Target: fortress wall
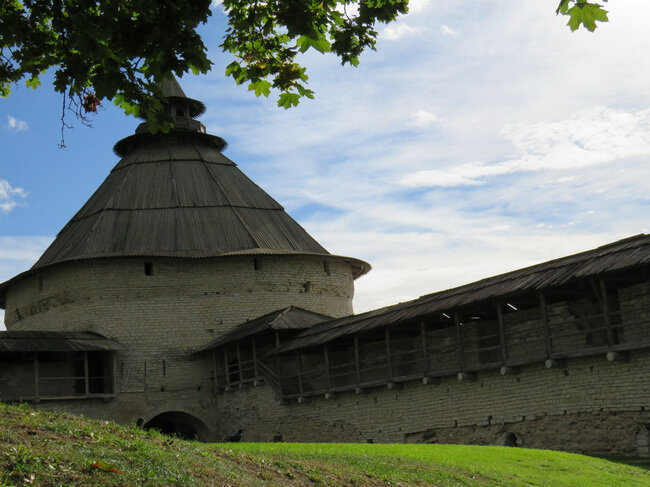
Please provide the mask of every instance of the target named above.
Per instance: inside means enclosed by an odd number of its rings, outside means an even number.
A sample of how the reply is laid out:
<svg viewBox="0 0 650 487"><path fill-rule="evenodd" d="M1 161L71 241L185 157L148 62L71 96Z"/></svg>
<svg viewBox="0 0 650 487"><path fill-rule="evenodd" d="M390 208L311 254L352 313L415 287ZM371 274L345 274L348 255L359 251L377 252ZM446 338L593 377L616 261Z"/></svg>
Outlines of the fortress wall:
<svg viewBox="0 0 650 487"><path fill-rule="evenodd" d="M300 404L295 398L283 405L268 385L225 392L217 396L218 431L242 427L246 432L245 441L268 441L280 434L285 441L418 442L492 444L515 443L520 446L599 454L634 455L650 456L650 383L647 379L650 368L650 349L633 350L623 355L628 360L608 362L603 351L591 356L567 359L560 368L545 369L540 329L540 309L531 309L512 314L506 322L506 330L521 340L508 342L509 347L519 359L527 356L530 363L519 368L519 373L502 376L498 368L478 372L475 380L458 381L456 376L443 377L438 384L424 384L416 380L391 386L401 386L389 390L386 385L357 393L353 391L340 393L332 399L326 399L324 394L304 399ZM626 344L647 342L650 316L650 283L642 282L619 290L619 304L625 328L617 333ZM559 321L570 321L567 301L549 305L549 312ZM436 330L430 338L438 342L446 339L447 335L438 336L437 331L449 333L454 329ZM574 338L576 348L585 346L585 333ZM344 347L331 347L344 355ZM397 327L390 335L398 336Z"/></svg>
<svg viewBox="0 0 650 487"><path fill-rule="evenodd" d="M195 349L242 322L291 305L338 317L352 313L353 280L349 264L329 258L329 275L323 267L323 258L306 256L256 256L261 269L255 271L252 256L197 260L183 259L148 259L154 266L150 277L144 274L144 259L111 259L65 263L47 269L12 286L7 295L6 325L8 330L94 331L124 344L128 349L117 353L115 366L118 397L109 402L78 400L41 403L43 407L55 406L79 413L122 421L142 415L143 409L157 408L166 403L180 400L199 408L214 401L211 361L191 354Z"/></svg>
<svg viewBox="0 0 650 487"><path fill-rule="evenodd" d="M333 400L319 396L302 403L281 404L269 386L253 387L228 392L217 396L218 432L225 434L238 428L245 429L245 441L269 441L280 434L284 441L315 442L319 441L374 442L424 442L490 444L502 444L515 437L518 446L552 449L597 454L648 455L648 428L650 424L650 382L645 380L650 369L650 350L631 351L628 362L607 362L604 355L572 359L561 369L546 369L541 362L523 367L518 375L501 376L497 370L478 373L476 381L459 382L456 377L444 377L438 385L425 385L416 381L405 383L403 389L375 388L364 394L342 393Z"/></svg>

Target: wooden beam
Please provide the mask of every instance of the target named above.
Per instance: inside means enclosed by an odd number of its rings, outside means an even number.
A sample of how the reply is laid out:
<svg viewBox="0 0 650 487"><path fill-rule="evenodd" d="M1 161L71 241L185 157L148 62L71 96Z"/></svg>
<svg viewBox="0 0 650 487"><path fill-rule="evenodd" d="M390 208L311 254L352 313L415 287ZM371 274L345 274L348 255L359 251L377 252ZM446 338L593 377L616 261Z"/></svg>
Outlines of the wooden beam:
<svg viewBox="0 0 650 487"><path fill-rule="evenodd" d="M218 390L219 385L218 378L217 357L217 353L216 349L212 349L212 357L213 375L213 379L215 390Z"/></svg>
<svg viewBox="0 0 650 487"><path fill-rule="evenodd" d="M302 361L302 354L299 352L297 352L298 370L298 378L299 394L302 398L304 392L303 387L302 376L303 372Z"/></svg>
<svg viewBox="0 0 650 487"><path fill-rule="evenodd" d="M546 298L544 293L540 291L539 296L539 303L541 311L541 315L542 327L544 336L545 344L545 349L546 357L550 359L552 352L552 342L549 323L547 307Z"/></svg>
<svg viewBox="0 0 650 487"><path fill-rule="evenodd" d="M330 362L327 344L323 344L324 359L326 370L327 387L329 392L332 388L332 382L330 366Z"/></svg>
<svg viewBox="0 0 650 487"><path fill-rule="evenodd" d="M390 330L387 326L385 330L386 354L387 352L387 361L389 373L389 379L391 379L392 381L393 375L393 370L391 353L390 340Z"/></svg>
<svg viewBox="0 0 650 487"><path fill-rule="evenodd" d="M423 362L424 360L423 369L423 375L426 376L429 370L428 347L426 331L426 323L423 318L420 322L420 327L422 344Z"/></svg>
<svg viewBox="0 0 650 487"><path fill-rule="evenodd" d="M255 336L252 336L252 350L254 369L254 378L256 381L259 379L259 375L257 359L256 346L256 341Z"/></svg>
<svg viewBox="0 0 650 487"><path fill-rule="evenodd" d="M614 335L612 327L609 305L607 297L607 290L605 282L602 276L599 276L599 282L602 299L602 306L604 317L608 344L611 348L611 346L615 345L614 341Z"/></svg>
<svg viewBox="0 0 650 487"><path fill-rule="evenodd" d="M117 352L108 352L110 363L110 367L112 372L111 383L112 388L110 392L112 394L116 394L117 390Z"/></svg>
<svg viewBox="0 0 650 487"><path fill-rule="evenodd" d="M226 385L227 389L231 389L230 371L229 367L228 358L227 348L225 347L223 348L224 360L225 369Z"/></svg>
<svg viewBox="0 0 650 487"><path fill-rule="evenodd" d="M465 365L464 348L462 336L461 325L459 315L457 311L454 311L453 315L455 324L457 341L457 345L459 365L461 371L465 369Z"/></svg>
<svg viewBox="0 0 650 487"><path fill-rule="evenodd" d="M282 381L282 365L280 356L276 354L275 360L277 372L277 376L278 386L280 393L280 397L283 398ZM278 331L274 329L275 343L275 347L279 347L280 343L280 339Z"/></svg>
<svg viewBox="0 0 650 487"><path fill-rule="evenodd" d="M89 378L89 376L88 351L84 351L84 384L85 394L87 397L90 393Z"/></svg>
<svg viewBox="0 0 650 487"><path fill-rule="evenodd" d="M243 374L243 370L241 357L240 346L240 342L238 339L236 342L236 352L238 368L239 381L240 385L243 383L244 379Z"/></svg>
<svg viewBox="0 0 650 487"><path fill-rule="evenodd" d="M34 371L34 396L35 402L39 402L39 361L38 352L34 352L34 365L33 363Z"/></svg>
<svg viewBox="0 0 650 487"><path fill-rule="evenodd" d="M360 362L359 341L358 335L356 333L354 336L354 350L355 358L356 380L356 385L358 389L361 383Z"/></svg>
<svg viewBox="0 0 650 487"><path fill-rule="evenodd" d="M500 346L502 363L505 364L508 360L507 346L505 328L503 310L502 304L497 302L496 306L499 328Z"/></svg>

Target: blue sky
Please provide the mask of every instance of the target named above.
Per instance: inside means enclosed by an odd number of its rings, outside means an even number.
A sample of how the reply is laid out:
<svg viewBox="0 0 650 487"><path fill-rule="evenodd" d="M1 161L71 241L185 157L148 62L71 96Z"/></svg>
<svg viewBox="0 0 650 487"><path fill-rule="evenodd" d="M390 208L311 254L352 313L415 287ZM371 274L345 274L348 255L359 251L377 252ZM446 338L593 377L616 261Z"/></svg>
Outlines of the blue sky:
<svg viewBox="0 0 650 487"><path fill-rule="evenodd" d="M275 107L275 99L259 99L221 74L231 60L217 49L224 24L220 6L215 5L213 20L204 30L209 39L215 69L208 75L180 80L187 94L206 102L207 112L202 119L209 131L229 141L226 153L331 252L368 260L374 269L356 282L355 311L375 308L650 231L650 61L650 38L643 21L650 13L650 4L645 0L609 1L610 21L595 32L570 32L553 12L557 2L449 0L412 0L410 13L391 26L382 27L376 52L366 53L359 68L341 67L335 58L309 53L304 58L317 98L288 111ZM98 112L92 130L71 119L76 128L65 131L66 150L56 148L60 135L61 98L46 84L35 91L19 86L9 98L0 100L0 282L28 268L117 163L111 146L132 133L139 122L109 105Z"/></svg>

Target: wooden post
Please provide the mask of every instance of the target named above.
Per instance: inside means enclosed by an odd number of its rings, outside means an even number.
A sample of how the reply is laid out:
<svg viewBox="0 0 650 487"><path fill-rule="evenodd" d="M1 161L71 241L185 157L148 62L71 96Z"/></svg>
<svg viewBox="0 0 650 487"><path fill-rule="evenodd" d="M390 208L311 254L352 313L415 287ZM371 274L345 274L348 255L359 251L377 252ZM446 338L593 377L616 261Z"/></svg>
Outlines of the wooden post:
<svg viewBox="0 0 650 487"><path fill-rule="evenodd" d="M85 396L89 396L90 392L89 381L89 371L88 356L88 352L84 350L84 376Z"/></svg>
<svg viewBox="0 0 650 487"><path fill-rule="evenodd" d="M299 352L297 352L298 368L298 376L299 396L302 397L303 395L303 387L302 376L303 372L302 361L302 354Z"/></svg>
<svg viewBox="0 0 650 487"><path fill-rule="evenodd" d="M228 360L227 348L225 346L223 349L224 358L225 372L226 382L226 386L229 390L231 387L230 372Z"/></svg>
<svg viewBox="0 0 650 487"><path fill-rule="evenodd" d="M424 361L423 368L423 375L427 374L429 370L428 349L427 339L426 332L426 323L424 319L420 320L420 325L422 345L423 361Z"/></svg>
<svg viewBox="0 0 650 487"><path fill-rule="evenodd" d="M354 345L355 363L357 388L359 388L361 381L360 361L359 344L359 339L357 333L354 336Z"/></svg>
<svg viewBox="0 0 650 487"><path fill-rule="evenodd" d="M217 357L217 353L216 349L213 349L212 351L213 379L215 390L217 390L219 386L218 378Z"/></svg>
<svg viewBox="0 0 650 487"><path fill-rule="evenodd" d="M393 370L391 354L390 339L390 329L386 326L385 331L386 350L387 356L387 361L389 373L389 379L392 380L393 376Z"/></svg>
<svg viewBox="0 0 650 487"><path fill-rule="evenodd" d="M614 341L614 335L611 322L611 318L609 309L609 305L607 297L607 290L605 282L602 276L599 276L599 281L602 298L602 308L603 310L606 329L608 345L611 346L615 345Z"/></svg>
<svg viewBox="0 0 650 487"><path fill-rule="evenodd" d="M545 294L543 292L539 292L539 300L541 312L542 324L545 340L545 347L546 357L550 359L552 352L552 342L551 338L549 321L548 316Z"/></svg>
<svg viewBox="0 0 650 487"><path fill-rule="evenodd" d="M281 359L279 355L275 355L275 360L277 372L277 376L278 388L280 391L280 397L283 398L282 379L282 368ZM280 346L280 339L279 334L277 330L274 331L275 340L275 344L276 348Z"/></svg>
<svg viewBox="0 0 650 487"><path fill-rule="evenodd" d="M458 348L458 356L459 364L461 371L465 370L465 363L464 348L462 336L461 325L459 315L457 311L454 311L454 320L455 324Z"/></svg>
<svg viewBox="0 0 650 487"><path fill-rule="evenodd" d="M496 308L499 326L500 344L501 352L502 364L504 364L508 361L507 345L504 320L502 304L497 302Z"/></svg>
<svg viewBox="0 0 650 487"><path fill-rule="evenodd" d="M118 356L116 352L109 352L109 356L111 360L111 367L112 371L111 384L112 389L111 392L113 394L117 394L117 356Z"/></svg>
<svg viewBox="0 0 650 487"><path fill-rule="evenodd" d="M327 344L324 344L323 347L325 365L326 369L326 373L327 385L328 391L331 391L332 387L332 381L329 356Z"/></svg>
<svg viewBox="0 0 650 487"><path fill-rule="evenodd" d="M34 352L34 400L37 401L39 400L39 363L38 352Z"/></svg>
<svg viewBox="0 0 650 487"><path fill-rule="evenodd" d="M239 384L241 385L242 384L244 380L242 363L240 349L240 343L238 339L236 342L236 351L238 370L239 380Z"/></svg>
<svg viewBox="0 0 650 487"><path fill-rule="evenodd" d="M254 379L257 381L259 378L258 364L257 362L256 343L255 336L252 336L252 350L254 369Z"/></svg>

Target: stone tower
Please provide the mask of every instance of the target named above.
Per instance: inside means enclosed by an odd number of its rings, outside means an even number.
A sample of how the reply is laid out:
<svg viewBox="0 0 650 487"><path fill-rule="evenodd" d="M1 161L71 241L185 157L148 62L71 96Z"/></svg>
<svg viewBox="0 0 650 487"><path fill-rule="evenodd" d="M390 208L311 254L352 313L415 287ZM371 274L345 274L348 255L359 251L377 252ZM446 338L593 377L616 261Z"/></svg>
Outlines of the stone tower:
<svg viewBox="0 0 650 487"><path fill-rule="evenodd" d="M114 399L50 402L56 407L124 422L149 419L168 412L180 412L209 425L215 408L210 382L210 366L191 354L196 348L243 322L290 305L337 318L352 313L353 279L369 271L369 265L357 259L331 255L302 228L272 198L246 176L221 151L227 145L222 138L207 134L204 125L196 119L206 109L202 103L187 97L174 78L162 86L174 127L168 134L150 134L146 122L137 127L136 133L118 142L113 151L122 158L84 206L77 212L31 269L0 285L0 306L4 308L7 331L93 331L126 347L114 356Z"/></svg>

